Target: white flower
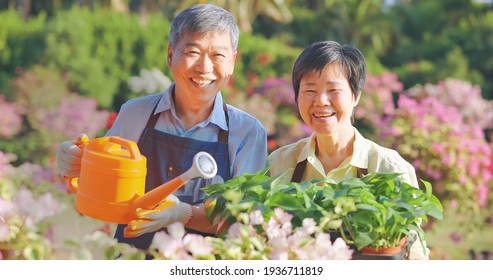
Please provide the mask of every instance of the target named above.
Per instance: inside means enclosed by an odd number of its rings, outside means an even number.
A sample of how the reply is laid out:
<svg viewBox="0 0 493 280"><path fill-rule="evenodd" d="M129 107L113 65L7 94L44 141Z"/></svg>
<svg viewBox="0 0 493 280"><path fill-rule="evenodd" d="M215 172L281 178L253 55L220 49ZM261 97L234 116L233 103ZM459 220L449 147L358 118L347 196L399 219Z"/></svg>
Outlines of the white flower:
<svg viewBox="0 0 493 280"><path fill-rule="evenodd" d="M152 70L142 69L140 72L140 76L134 76L129 78L128 81L129 88L136 93L142 93L146 94L160 92L165 90L171 84L171 80L166 76L157 68L150 69Z"/></svg>

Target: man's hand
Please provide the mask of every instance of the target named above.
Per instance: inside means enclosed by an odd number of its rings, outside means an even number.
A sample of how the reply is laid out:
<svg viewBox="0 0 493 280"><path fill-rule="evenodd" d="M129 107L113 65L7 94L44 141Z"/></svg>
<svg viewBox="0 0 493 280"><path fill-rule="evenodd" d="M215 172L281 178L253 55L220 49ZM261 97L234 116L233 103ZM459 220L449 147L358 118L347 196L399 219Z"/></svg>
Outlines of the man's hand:
<svg viewBox="0 0 493 280"><path fill-rule="evenodd" d="M88 140L87 136L83 133L77 140L73 141L66 141L60 144L59 148L56 155L57 163L58 170L62 176L66 177L73 178L79 177L81 168L82 150L81 146L83 142Z"/></svg>
<svg viewBox="0 0 493 280"><path fill-rule="evenodd" d="M142 235L142 234L156 231L166 227L171 224L178 221L185 225L192 219L192 209L191 205L180 201L175 195L170 195L153 209L144 209L140 208L136 209L136 213L137 219L130 221L124 231L124 237L136 237Z"/></svg>

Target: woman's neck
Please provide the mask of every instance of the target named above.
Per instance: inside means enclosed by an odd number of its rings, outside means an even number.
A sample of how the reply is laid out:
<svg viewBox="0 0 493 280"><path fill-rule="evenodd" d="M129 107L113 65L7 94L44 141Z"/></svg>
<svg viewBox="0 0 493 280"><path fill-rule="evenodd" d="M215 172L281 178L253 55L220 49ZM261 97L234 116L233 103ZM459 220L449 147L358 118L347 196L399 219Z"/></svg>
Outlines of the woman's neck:
<svg viewBox="0 0 493 280"><path fill-rule="evenodd" d="M332 170L336 168L345 160L353 154L353 145L355 138L355 133L353 129L349 131L336 135L317 135L316 142L316 156L321 162L324 168L326 174Z"/></svg>

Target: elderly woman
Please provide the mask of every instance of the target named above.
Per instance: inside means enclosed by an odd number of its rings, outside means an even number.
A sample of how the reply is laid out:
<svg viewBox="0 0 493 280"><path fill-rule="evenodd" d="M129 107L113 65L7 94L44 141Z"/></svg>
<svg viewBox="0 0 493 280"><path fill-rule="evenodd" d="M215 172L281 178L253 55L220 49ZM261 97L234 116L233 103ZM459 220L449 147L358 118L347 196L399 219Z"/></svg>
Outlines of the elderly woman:
<svg viewBox="0 0 493 280"><path fill-rule="evenodd" d="M364 56L357 48L332 41L315 42L303 50L293 66L292 81L296 100L302 119L314 132L311 136L275 150L268 158L271 177L291 169L284 178L285 181L302 182L324 177L335 183L348 179L361 176L369 172L392 173L401 173L404 180L412 185L419 187L414 168L394 150L383 147L363 137L353 125L352 121L354 109L359 102L366 78L366 68ZM411 246L410 259L428 259L428 251L424 255L419 239Z"/></svg>

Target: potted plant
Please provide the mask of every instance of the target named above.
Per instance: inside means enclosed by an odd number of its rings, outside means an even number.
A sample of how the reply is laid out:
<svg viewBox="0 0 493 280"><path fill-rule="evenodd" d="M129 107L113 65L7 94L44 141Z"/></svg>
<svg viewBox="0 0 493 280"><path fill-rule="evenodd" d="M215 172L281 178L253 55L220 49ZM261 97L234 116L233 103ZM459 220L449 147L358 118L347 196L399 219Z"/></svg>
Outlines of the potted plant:
<svg viewBox="0 0 493 280"><path fill-rule="evenodd" d="M239 213L250 213L256 210L260 210L266 220L273 217L275 208L280 208L293 215L291 223L294 228L302 226L303 219L311 218L334 237L342 237L346 243L352 245L357 251L354 258L365 258L361 250L367 247L381 250L385 247L397 247L404 238L408 246L416 237L411 235L412 230L416 232L421 241L424 237L424 232L418 225L421 221L426 222L429 215L440 220L444 214L441 203L432 193L431 185L423 180L425 190L418 189L401 180L398 173L388 174L373 173L361 178L355 178L337 183L331 183L321 179L299 183L281 183L282 174L275 177L266 176L267 168L255 174L246 174L232 179L224 183L208 186L203 189L206 194L205 203L206 212L211 222L217 219L222 224L234 224ZM394 254L399 258L403 253Z"/></svg>
<svg viewBox="0 0 493 280"><path fill-rule="evenodd" d="M375 255L379 253L389 255L388 258L402 258L407 250L417 237L423 246L424 232L418 225L422 222L427 222L429 216L439 219L443 219L443 209L439 200L432 193L432 188L429 182L423 181L424 190L415 187L401 180L398 173L387 174L373 173L359 179L352 179L332 186L336 194L335 197L343 197L353 200L357 209L342 217L342 225L339 229L341 235L348 244L353 244L359 253L354 257L365 258L364 254ZM389 252L383 248L395 248Z"/></svg>

